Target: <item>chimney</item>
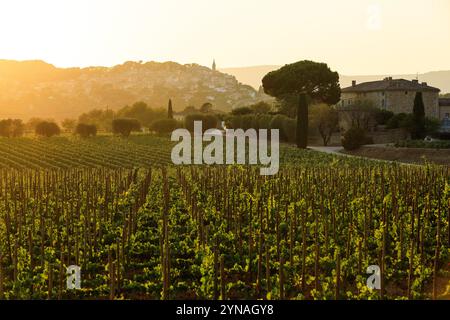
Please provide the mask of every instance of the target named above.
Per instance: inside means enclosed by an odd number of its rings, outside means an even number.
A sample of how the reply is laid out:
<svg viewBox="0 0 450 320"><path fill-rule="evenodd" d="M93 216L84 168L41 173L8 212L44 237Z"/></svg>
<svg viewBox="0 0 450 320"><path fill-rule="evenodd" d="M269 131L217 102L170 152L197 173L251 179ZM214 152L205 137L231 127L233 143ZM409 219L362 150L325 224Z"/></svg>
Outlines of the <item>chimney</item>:
<svg viewBox="0 0 450 320"><path fill-rule="evenodd" d="M352 80L352 87L355 87L357 82L355 81L357 80Z"/></svg>
<svg viewBox="0 0 450 320"><path fill-rule="evenodd" d="M423 87L424 86L427 86L428 85L427 82L422 82Z"/></svg>
<svg viewBox="0 0 450 320"><path fill-rule="evenodd" d="M418 84L418 80L417 79L413 79L412 81L414 84Z"/></svg>

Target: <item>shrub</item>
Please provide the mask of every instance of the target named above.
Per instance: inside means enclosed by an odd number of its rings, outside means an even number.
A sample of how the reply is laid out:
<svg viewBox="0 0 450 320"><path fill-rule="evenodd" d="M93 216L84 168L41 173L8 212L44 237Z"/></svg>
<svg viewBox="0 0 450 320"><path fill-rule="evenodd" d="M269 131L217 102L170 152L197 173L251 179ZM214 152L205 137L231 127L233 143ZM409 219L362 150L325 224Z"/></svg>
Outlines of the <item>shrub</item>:
<svg viewBox="0 0 450 320"><path fill-rule="evenodd" d="M386 128L391 129L393 129L400 128L400 124L407 116L407 114L403 113L399 113L390 118L386 123Z"/></svg>
<svg viewBox="0 0 450 320"><path fill-rule="evenodd" d="M436 137L442 140L450 140L450 132L441 132L443 131L439 132L436 136L438 136Z"/></svg>
<svg viewBox="0 0 450 320"><path fill-rule="evenodd" d="M373 137L367 136L366 136L363 144L365 145L369 145L374 144L374 140Z"/></svg>
<svg viewBox="0 0 450 320"><path fill-rule="evenodd" d="M432 136L436 135L440 127L440 123L439 120L434 119L426 117L421 120L417 120L413 114L406 114L399 123L398 127L403 129L410 133L412 138L420 140L423 139L422 135L432 135ZM423 123L418 126L418 121Z"/></svg>
<svg viewBox="0 0 450 320"><path fill-rule="evenodd" d="M265 114L260 114L262 115L257 116L258 121L259 129L265 129L269 130L271 127L271 123L273 116Z"/></svg>
<svg viewBox="0 0 450 320"><path fill-rule="evenodd" d="M260 114L267 114L272 111L272 107L269 103L262 101L260 102L259 102L250 106L249 108L255 113Z"/></svg>
<svg viewBox="0 0 450 320"><path fill-rule="evenodd" d="M225 120L228 116L228 114L220 111L217 111L213 114L219 122L224 121L225 121Z"/></svg>
<svg viewBox="0 0 450 320"><path fill-rule="evenodd" d="M4 119L4 120L0 120L0 136L7 137L15 137L22 136L24 131L24 125L21 119Z"/></svg>
<svg viewBox="0 0 450 320"><path fill-rule="evenodd" d="M280 139L287 142L292 142L293 144L296 140L296 135L297 121L284 115L279 114L273 117L272 116L272 120L270 124L270 129L278 129L279 131Z"/></svg>
<svg viewBox="0 0 450 320"><path fill-rule="evenodd" d="M227 127L235 129L243 127L242 126L242 117L240 116L231 116L227 119L226 123Z"/></svg>
<svg viewBox="0 0 450 320"><path fill-rule="evenodd" d="M66 132L72 132L75 128L76 130L76 121L75 119L71 119L67 118L68 119L64 119L61 123L62 128L63 127Z"/></svg>
<svg viewBox="0 0 450 320"><path fill-rule="evenodd" d="M386 125L389 120L394 116L394 113L392 111L384 110L378 110L375 114L375 119L377 124L380 125Z"/></svg>
<svg viewBox="0 0 450 320"><path fill-rule="evenodd" d="M114 119L112 122L112 130L114 134L120 134L123 136L128 137L132 131L138 131L141 129L141 125L139 121L137 119L129 118L120 118L118 119Z"/></svg>
<svg viewBox="0 0 450 320"><path fill-rule="evenodd" d="M97 128L96 125L92 124L88 124L80 123L76 126L75 131L75 133L79 135L84 138L87 137L92 136L96 136L97 132Z"/></svg>
<svg viewBox="0 0 450 320"><path fill-rule="evenodd" d="M193 130L194 132L194 121L201 121L202 123L202 127L203 131L205 131L209 129L216 128L218 120L217 117L211 114L201 114L198 113L194 114L187 114L184 120L185 128L192 132Z"/></svg>
<svg viewBox="0 0 450 320"><path fill-rule="evenodd" d="M250 115L247 115L241 116L241 124L240 128L241 128L244 130L253 129L257 129L258 125L256 118L254 115L248 114Z"/></svg>
<svg viewBox="0 0 450 320"><path fill-rule="evenodd" d="M35 128L35 133L38 135L48 137L54 136L60 134L60 129L58 125L56 123L47 121L43 121L39 123L38 123Z"/></svg>
<svg viewBox="0 0 450 320"><path fill-rule="evenodd" d="M296 136L297 122L295 119L287 118L283 120L283 133L287 142L294 143L296 142Z"/></svg>
<svg viewBox="0 0 450 320"><path fill-rule="evenodd" d="M438 140L433 141L429 142L422 140L404 140L402 141L398 141L395 145L395 147L414 148L421 148L440 149L450 149L450 141Z"/></svg>
<svg viewBox="0 0 450 320"><path fill-rule="evenodd" d="M412 114L407 114L399 121L398 126L398 127L403 129L410 133L415 130L414 129L415 127L414 118Z"/></svg>
<svg viewBox="0 0 450 320"><path fill-rule="evenodd" d="M233 115L244 115L253 114L254 112L254 110L250 107L240 107L232 110L231 113Z"/></svg>
<svg viewBox="0 0 450 320"><path fill-rule="evenodd" d="M150 127L151 123L159 119L167 118L168 116L169 110L164 108L155 108L149 107L146 103L141 101L142 102L137 102L130 106L126 106L123 108L118 110L113 118L120 119L137 119L143 127ZM90 123L94 123L98 121L79 121L81 122ZM111 125L112 119L107 122Z"/></svg>
<svg viewBox="0 0 450 320"><path fill-rule="evenodd" d="M278 129L279 131L279 135L281 140L286 141L288 140L283 128L284 128L285 120L290 118L287 117L287 116L279 114L273 117L271 122L270 125L270 129Z"/></svg>
<svg viewBox="0 0 450 320"><path fill-rule="evenodd" d="M209 114L210 115L205 115L203 126L203 127L207 127L206 128L205 130L210 129L217 128L218 119L215 115Z"/></svg>
<svg viewBox="0 0 450 320"><path fill-rule="evenodd" d="M293 119L281 114L275 116L267 114L245 114L247 115L234 116L228 117L227 121L227 125L229 128L246 130L251 129L259 130L260 129L264 129L268 130L273 129L279 129L280 138L281 140L291 142L295 142L296 131L296 121Z"/></svg>
<svg viewBox="0 0 450 320"><path fill-rule="evenodd" d="M358 149L361 145L365 144L367 140L365 131L361 128L355 127L353 127L346 131L342 140L342 145L345 149L346 150L354 150Z"/></svg>
<svg viewBox="0 0 450 320"><path fill-rule="evenodd" d="M213 105L209 102L205 102L205 104L204 102L200 108L200 112L205 113L211 112L212 108L213 110Z"/></svg>
<svg viewBox="0 0 450 320"><path fill-rule="evenodd" d="M428 135L435 136L439 131L441 124L439 120L431 118L426 117L424 127L425 125L425 133Z"/></svg>
<svg viewBox="0 0 450 320"><path fill-rule="evenodd" d="M123 115L117 116L115 112L111 109L103 110L98 109L94 109L86 113L81 114L78 118L78 123L84 123L95 124L98 130L101 130L111 132L112 130L112 122L114 118L131 117L130 115ZM127 106L122 110L126 110Z"/></svg>
<svg viewBox="0 0 450 320"><path fill-rule="evenodd" d="M226 122L227 127L231 129L241 129L245 130L250 129L256 129L254 130L264 129L269 130L271 127L271 122L274 117L270 115L266 114L245 114L247 115L238 116L236 115L227 117Z"/></svg>
<svg viewBox="0 0 450 320"><path fill-rule="evenodd" d="M171 132L177 128L180 127L179 122L174 119L161 119L153 122L150 127L151 130L158 133L159 134L166 134Z"/></svg>
<svg viewBox="0 0 450 320"><path fill-rule="evenodd" d="M256 130L260 129L260 127L259 116L255 115L252 115L250 118L250 127L255 129Z"/></svg>
<svg viewBox="0 0 450 320"><path fill-rule="evenodd" d="M25 129L25 125L23 124L22 120L18 119L13 119L15 120L12 120L11 132L11 136L14 137L18 137L23 135Z"/></svg>

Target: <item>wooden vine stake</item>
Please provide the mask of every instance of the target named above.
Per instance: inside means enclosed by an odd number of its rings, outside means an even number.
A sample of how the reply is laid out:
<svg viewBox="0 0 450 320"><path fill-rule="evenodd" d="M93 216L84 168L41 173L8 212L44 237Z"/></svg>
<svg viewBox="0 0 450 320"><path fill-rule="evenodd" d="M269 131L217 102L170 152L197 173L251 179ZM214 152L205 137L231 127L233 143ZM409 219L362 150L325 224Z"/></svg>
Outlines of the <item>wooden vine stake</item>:
<svg viewBox="0 0 450 320"><path fill-rule="evenodd" d="M218 294L219 296L218 289L218 255L217 240L214 249L214 264L213 268L214 268L213 287L213 299L216 300L218 299Z"/></svg>
<svg viewBox="0 0 450 320"><path fill-rule="evenodd" d="M110 248L108 252L108 261L110 284L110 294L109 298L110 300L114 300L115 294L115 280L114 264L112 254L112 249Z"/></svg>
<svg viewBox="0 0 450 320"><path fill-rule="evenodd" d="M280 295L280 300L283 300L284 298L284 283L285 279L284 274L284 259L282 255L281 254L280 261L279 277Z"/></svg>
<svg viewBox="0 0 450 320"><path fill-rule="evenodd" d="M270 268L270 262L269 249L268 247L270 246L266 246L266 252L265 256L266 260L265 262L266 266L266 288L267 292L271 292L271 284L270 275L271 277Z"/></svg>
<svg viewBox="0 0 450 320"><path fill-rule="evenodd" d="M336 279L335 296L335 300L339 300L340 296L340 284L341 270L340 253L338 249L336 252Z"/></svg>
<svg viewBox="0 0 450 320"><path fill-rule="evenodd" d="M4 284L3 271L3 264L2 266L3 258L1 251L0 253L0 299L3 299L4 297L4 287L3 282Z"/></svg>
<svg viewBox="0 0 450 320"><path fill-rule="evenodd" d="M53 268L52 263L49 263L48 266L48 299L50 299L52 298L53 284Z"/></svg>
<svg viewBox="0 0 450 320"><path fill-rule="evenodd" d="M433 274L433 299L436 300L437 298L437 280L438 266L440 254L440 241L441 213L441 209L440 198L439 196L438 208L437 217L436 238L436 243L434 259Z"/></svg>
<svg viewBox="0 0 450 320"><path fill-rule="evenodd" d="M224 259L224 255L221 255L220 260L220 270L221 288L221 300L226 300L226 282L225 278Z"/></svg>
<svg viewBox="0 0 450 320"><path fill-rule="evenodd" d="M169 189L166 168L162 168L163 188L164 199L163 220L163 228L162 245L162 257L163 289L163 299L165 300L169 299L170 268L170 264L169 229L168 225L169 201Z"/></svg>

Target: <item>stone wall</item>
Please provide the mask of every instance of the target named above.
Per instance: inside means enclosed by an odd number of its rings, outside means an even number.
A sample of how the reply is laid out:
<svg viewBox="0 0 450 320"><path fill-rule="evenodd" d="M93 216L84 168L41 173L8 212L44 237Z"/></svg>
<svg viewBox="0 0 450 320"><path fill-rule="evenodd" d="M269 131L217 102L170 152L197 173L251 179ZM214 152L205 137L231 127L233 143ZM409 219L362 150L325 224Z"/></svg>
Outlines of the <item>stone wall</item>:
<svg viewBox="0 0 450 320"><path fill-rule="evenodd" d="M386 109L395 113L412 113L413 109L416 92L414 91L386 91ZM425 116L432 118L439 118L439 97L438 93L434 92L423 92L423 100L425 108Z"/></svg>
<svg viewBox="0 0 450 320"><path fill-rule="evenodd" d="M374 144L379 144L396 143L396 142L410 138L409 134L407 133L402 129L391 129L391 130L372 132L367 135L371 137L372 137Z"/></svg>
<svg viewBox="0 0 450 320"><path fill-rule="evenodd" d="M356 103L359 101L368 101L372 102L373 106L378 108L381 109L383 108L383 102L385 99L385 97L381 91L380 92L376 92L354 93L342 93L341 96L341 101L338 106L346 107Z"/></svg>
<svg viewBox="0 0 450 320"><path fill-rule="evenodd" d="M355 121L355 116L353 111L341 110L340 109L338 113L339 121L338 127L343 131L347 130L352 127L352 122ZM376 126L376 124L375 119L370 119L367 130L368 129L369 131L373 131Z"/></svg>

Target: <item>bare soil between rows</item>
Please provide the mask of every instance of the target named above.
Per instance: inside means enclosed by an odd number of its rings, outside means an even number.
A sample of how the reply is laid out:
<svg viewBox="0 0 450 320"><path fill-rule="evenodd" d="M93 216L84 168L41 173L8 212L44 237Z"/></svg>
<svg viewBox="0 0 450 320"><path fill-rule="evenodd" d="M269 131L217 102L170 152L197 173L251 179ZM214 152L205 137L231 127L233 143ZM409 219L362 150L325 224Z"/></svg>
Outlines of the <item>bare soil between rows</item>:
<svg viewBox="0 0 450 320"><path fill-rule="evenodd" d="M377 147L365 146L353 151L342 151L342 153L357 156L370 158L384 160L395 161L407 163L422 164L430 163L450 166L450 149L436 149L414 148Z"/></svg>

